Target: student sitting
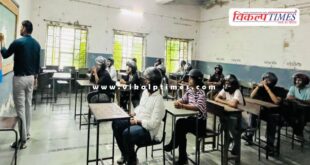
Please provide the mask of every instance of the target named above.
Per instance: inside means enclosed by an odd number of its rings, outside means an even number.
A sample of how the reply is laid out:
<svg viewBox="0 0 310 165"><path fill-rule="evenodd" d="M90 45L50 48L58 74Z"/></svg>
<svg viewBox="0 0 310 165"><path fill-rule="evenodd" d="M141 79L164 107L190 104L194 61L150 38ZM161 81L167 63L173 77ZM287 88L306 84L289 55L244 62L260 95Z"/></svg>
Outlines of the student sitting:
<svg viewBox="0 0 310 165"><path fill-rule="evenodd" d="M307 75L300 73L298 73L294 75L293 80L294 86L291 86L287 95L287 98L288 100L300 102L306 104L310 104L310 89L307 85L309 84L309 78ZM305 122L303 122L301 114L296 114L299 112L295 111L292 113L288 113L285 115L288 120L288 121L293 128L294 134L296 134L298 139L303 139L303 132L305 124ZM289 107L288 111L292 111L293 107ZM289 119L293 119L294 120L289 120Z"/></svg>
<svg viewBox="0 0 310 165"><path fill-rule="evenodd" d="M127 75L120 80L121 85L122 84L125 84L131 86L131 100L134 107L138 106L140 98L141 91L140 88L140 80L137 71L137 67L135 62L131 60L126 63L127 68L126 71ZM128 111L128 109L127 107L129 99L130 93L126 91L122 91L121 93L120 100L121 103L120 104L122 108L126 111ZM138 90L133 87L137 86L139 87ZM129 88L130 87L126 88L129 89Z"/></svg>
<svg viewBox="0 0 310 165"><path fill-rule="evenodd" d="M135 112L131 115L134 117L130 120L130 124L127 120L117 120L112 122L112 126L113 130L117 143L122 155L120 159L116 163L121 164L127 162L128 165L137 164L137 160L134 148L135 144L146 144L151 142L156 136L158 134L161 122L165 114L164 102L162 97L159 92L161 81L161 74L159 70L154 67L148 67L144 72L146 90L143 91L140 103L135 109ZM130 137L128 137L128 128L130 125Z"/></svg>
<svg viewBox="0 0 310 165"><path fill-rule="evenodd" d="M96 61L96 65L92 68L91 72L91 76L90 81L94 83L100 87L97 88L99 89L89 93L87 97L88 102L93 102L94 96L98 96L99 93L104 93L109 97L108 99L110 100L114 98L114 90L111 90L110 86L116 85L114 84L116 83L112 80L110 75L106 69L107 64L106 63L107 60L103 57L102 56L98 56L95 60Z"/></svg>
<svg viewBox="0 0 310 165"><path fill-rule="evenodd" d="M179 67L176 73L176 74L181 75L183 75L185 73L185 69L186 61L182 60L180 64L180 69Z"/></svg>
<svg viewBox="0 0 310 165"><path fill-rule="evenodd" d="M166 68L162 65L157 65L157 67L156 68L160 70L162 75L162 80L161 84L162 88L162 92L163 98L168 98L169 96L168 94L169 90L168 77L166 75Z"/></svg>
<svg viewBox="0 0 310 165"><path fill-rule="evenodd" d="M188 74L192 69L192 65L189 63L188 62L185 66L185 72L182 77L181 81L184 82L188 82L188 76L189 78Z"/></svg>
<svg viewBox="0 0 310 165"><path fill-rule="evenodd" d="M205 92L201 89L203 85L203 74L198 69L194 69L189 72L189 88L181 99L176 101L174 104L175 108L179 109L183 109L193 111L199 111L198 124L198 132L200 134L195 136L200 136L204 134L206 130L206 119L207 115L206 104ZM185 118L178 119L176 123L175 136L175 147L179 147L179 157L178 164L188 164L188 159L186 149L187 142L186 138L186 134L189 133L196 134L196 117L189 117ZM168 152L173 149L173 136L168 145L164 146L164 150Z"/></svg>
<svg viewBox="0 0 310 165"><path fill-rule="evenodd" d="M109 73L113 81L116 82L117 81L117 77L116 70L114 66L114 59L112 58L108 58L107 65L107 70Z"/></svg>
<svg viewBox="0 0 310 165"><path fill-rule="evenodd" d="M211 96L215 96L218 92L222 90L224 81L223 68L221 65L216 65L214 69L215 71L215 72L206 83L207 84L209 88L208 87L208 91L212 85L213 86L216 88L212 90L208 94L209 99Z"/></svg>
<svg viewBox="0 0 310 165"><path fill-rule="evenodd" d="M275 104L281 104L282 100L286 97L286 93L284 89L276 86L278 80L277 76L273 73L271 72L267 72L262 75L262 80L258 86L253 90L250 96L252 98ZM267 111L269 110L262 109L260 114L262 119L266 120L267 124L266 134L267 138L267 144L266 148L268 152L268 154L273 155L274 153L274 145L276 129L279 117L278 118L278 113L272 110L273 111ZM253 132L251 132L245 136L241 137L244 139L250 144L252 144L253 138ZM253 115L251 115L251 127L253 128L257 127L256 124L257 120L257 116Z"/></svg>
<svg viewBox="0 0 310 165"><path fill-rule="evenodd" d="M225 77L224 87L218 94L214 100L218 102L229 106L234 108L238 108L238 105L244 105L244 99L240 90L239 89L240 86L238 80L235 75L231 74L230 74ZM240 152L240 139L237 138L238 134L241 134L241 130L237 130L238 118L237 116L231 115L229 118L228 128L233 139L234 143L233 148L231 152L234 155L238 155ZM249 120L244 116L247 114L243 114L243 119L241 125L245 125L245 121Z"/></svg>

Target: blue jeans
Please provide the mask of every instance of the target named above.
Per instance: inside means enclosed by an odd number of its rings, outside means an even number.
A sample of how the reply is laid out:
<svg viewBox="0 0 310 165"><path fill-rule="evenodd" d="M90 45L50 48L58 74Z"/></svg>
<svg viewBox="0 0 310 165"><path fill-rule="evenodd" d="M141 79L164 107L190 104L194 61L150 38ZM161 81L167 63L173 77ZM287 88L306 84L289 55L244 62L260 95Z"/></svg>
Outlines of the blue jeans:
<svg viewBox="0 0 310 165"><path fill-rule="evenodd" d="M116 120L112 122L112 127L117 143L122 155L128 163L129 164L132 162L136 161L136 157L135 148L134 150L135 145L140 145L147 144L151 142L151 137L149 131L139 125L132 125L131 127L128 120ZM130 126L130 136L127 135L129 135L128 128Z"/></svg>

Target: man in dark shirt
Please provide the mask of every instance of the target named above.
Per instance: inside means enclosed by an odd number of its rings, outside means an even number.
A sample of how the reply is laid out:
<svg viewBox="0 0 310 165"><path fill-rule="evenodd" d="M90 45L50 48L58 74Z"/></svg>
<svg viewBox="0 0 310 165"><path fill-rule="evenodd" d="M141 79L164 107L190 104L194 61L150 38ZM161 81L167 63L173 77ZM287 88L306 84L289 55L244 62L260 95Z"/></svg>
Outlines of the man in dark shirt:
<svg viewBox="0 0 310 165"><path fill-rule="evenodd" d="M14 66L13 89L13 97L16 110L18 116L21 120L19 124L21 126L20 133L20 137L19 144L13 143L11 147L15 147L20 146L21 150L22 149L26 148L26 142L30 137L31 108L33 88L36 76L39 72L40 62L40 52L41 48L38 42L33 38L31 36L33 29L32 23L27 20L22 22L22 26L20 32L21 38L16 40L10 45L8 49L3 47L3 34L0 33L1 52L3 58L6 59L14 54Z"/></svg>
<svg viewBox="0 0 310 165"><path fill-rule="evenodd" d="M220 65L216 65L214 69L215 71L215 72L206 83L208 86L207 96L212 99L212 97L214 97L218 92L222 90L224 82L223 67ZM213 89L211 88L214 87Z"/></svg>
<svg viewBox="0 0 310 165"><path fill-rule="evenodd" d="M264 74L263 73L262 80L258 86L253 90L251 94L251 98L252 98L275 104L281 105L281 104L287 93L285 89L278 87L275 86L278 80L275 74L271 72L268 72ZM260 115L262 119L266 121L267 123L266 135L267 137L267 146L269 154L273 154L276 129L277 123L279 120L279 114L278 112L273 110L271 111L264 108L262 110ZM251 144L252 143L253 133L249 133L248 135L242 137L246 140ZM249 127L256 127L256 124L257 116L252 115L251 120L251 126Z"/></svg>

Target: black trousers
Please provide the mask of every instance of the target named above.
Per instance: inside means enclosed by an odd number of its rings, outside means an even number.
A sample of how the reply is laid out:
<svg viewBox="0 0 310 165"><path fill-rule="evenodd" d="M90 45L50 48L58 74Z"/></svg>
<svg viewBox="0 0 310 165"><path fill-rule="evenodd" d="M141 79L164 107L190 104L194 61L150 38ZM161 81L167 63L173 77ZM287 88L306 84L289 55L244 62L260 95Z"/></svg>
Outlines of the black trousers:
<svg viewBox="0 0 310 165"><path fill-rule="evenodd" d="M285 104L285 108L283 111L283 115L285 120L293 129L294 134L298 135L299 136L303 136L303 131L306 124L309 120L309 114L310 116L309 107L307 106L300 106L295 103L287 103Z"/></svg>
<svg viewBox="0 0 310 165"><path fill-rule="evenodd" d="M176 141L175 146L178 147L179 147L179 158L180 160L184 160L187 159L187 154L186 149L187 141L186 137L187 133L191 133L197 136L196 133L196 118L192 117L188 117L190 118L182 118L177 120L175 127L175 137ZM206 131L206 120L202 119L198 119L198 136L202 136ZM173 136L172 138L169 144L173 144Z"/></svg>
<svg viewBox="0 0 310 165"><path fill-rule="evenodd" d="M261 120L262 120L266 121L267 125L266 131L267 145L272 146L274 146L275 136L276 132L276 128L279 123L280 118L280 114L279 113L274 111L275 110L270 110L262 108L260 116ZM255 115L251 115L251 127L253 128L257 128L257 121L258 117ZM252 133L251 135L253 135Z"/></svg>
<svg viewBox="0 0 310 165"><path fill-rule="evenodd" d="M136 154L134 149L135 145L142 145L149 144L152 140L149 131L144 128L140 125L130 125L130 124L128 120L116 120L112 122L112 128L114 133L114 137L115 137L119 148L121 152L122 156L124 156L128 164L130 164L136 161ZM128 128L130 126L130 133L128 129ZM131 134L130 135L130 136L127 135Z"/></svg>
<svg viewBox="0 0 310 165"><path fill-rule="evenodd" d="M120 106L126 111L128 111L128 104L130 96L130 93L126 91L122 91L120 94ZM131 97L131 101L132 103L134 108L138 106L140 101L140 95L137 93L132 93Z"/></svg>

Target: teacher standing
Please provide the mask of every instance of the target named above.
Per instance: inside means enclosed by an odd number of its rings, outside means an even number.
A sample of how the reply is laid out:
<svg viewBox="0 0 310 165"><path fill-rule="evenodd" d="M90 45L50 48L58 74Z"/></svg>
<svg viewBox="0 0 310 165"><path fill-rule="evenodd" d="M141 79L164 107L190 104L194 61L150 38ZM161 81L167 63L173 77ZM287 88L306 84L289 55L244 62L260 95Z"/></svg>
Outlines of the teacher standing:
<svg viewBox="0 0 310 165"><path fill-rule="evenodd" d="M31 35L33 30L33 26L31 22L27 20L22 22L20 33L22 37L16 40L10 45L8 49L2 47L3 43L4 37L2 33L0 33L1 54L4 59L8 58L14 54L14 66L13 89L13 98L17 114L20 119L19 123L20 139L18 144L14 143L10 146L13 148L18 147L21 149L27 148L26 141L30 139L30 126L32 113L31 108L33 90L35 79L39 73L40 63L40 52L41 48L39 44Z"/></svg>

